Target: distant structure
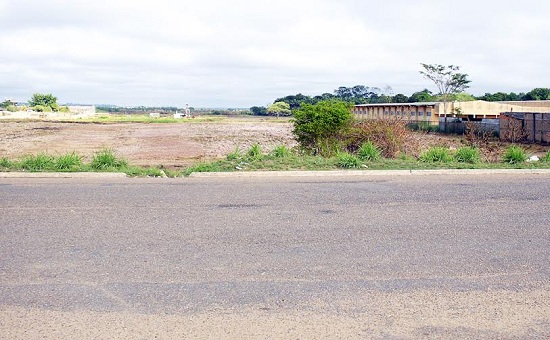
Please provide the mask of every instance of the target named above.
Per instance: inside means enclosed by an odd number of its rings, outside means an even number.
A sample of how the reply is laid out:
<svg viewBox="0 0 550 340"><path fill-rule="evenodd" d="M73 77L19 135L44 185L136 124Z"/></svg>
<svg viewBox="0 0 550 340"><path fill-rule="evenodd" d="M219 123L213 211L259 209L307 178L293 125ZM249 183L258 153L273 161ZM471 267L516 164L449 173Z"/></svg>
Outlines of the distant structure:
<svg viewBox="0 0 550 340"><path fill-rule="evenodd" d="M172 116L177 119L186 117L190 117L191 116L191 112L189 108L189 104L186 104L186 108L185 108L183 113L178 113L176 110L176 113Z"/></svg>
<svg viewBox="0 0 550 340"><path fill-rule="evenodd" d="M390 103L368 104L355 105L352 112L359 117L369 119L399 118L409 122L430 124L431 125L438 125L445 115L442 102L416 102L414 103ZM550 100L542 101L500 102L490 102L478 100L477 101L451 102L447 103L447 117L458 117L463 120L474 121L481 121L485 119L498 119L503 112L543 112L550 113Z"/></svg>

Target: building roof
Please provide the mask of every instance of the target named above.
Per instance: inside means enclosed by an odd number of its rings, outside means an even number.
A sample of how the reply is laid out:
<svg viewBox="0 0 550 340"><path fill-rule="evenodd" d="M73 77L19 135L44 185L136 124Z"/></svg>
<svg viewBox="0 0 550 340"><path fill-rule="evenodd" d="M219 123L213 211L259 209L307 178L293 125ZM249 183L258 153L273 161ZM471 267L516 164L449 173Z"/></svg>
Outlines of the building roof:
<svg viewBox="0 0 550 340"><path fill-rule="evenodd" d="M354 106L356 107L369 107L390 106L434 106L442 103L440 102L415 102L411 103L380 103L364 104L360 104Z"/></svg>

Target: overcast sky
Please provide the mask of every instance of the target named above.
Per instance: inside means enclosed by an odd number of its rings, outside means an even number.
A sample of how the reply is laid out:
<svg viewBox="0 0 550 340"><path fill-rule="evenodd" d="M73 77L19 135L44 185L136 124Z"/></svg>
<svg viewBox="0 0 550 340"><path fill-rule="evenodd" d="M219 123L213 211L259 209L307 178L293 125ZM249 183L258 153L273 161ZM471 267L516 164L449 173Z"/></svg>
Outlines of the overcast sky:
<svg viewBox="0 0 550 340"><path fill-rule="evenodd" d="M340 86L366 85L372 87L391 86L394 92L409 95L424 88L436 91L433 85L419 74L420 63L456 64L472 79L470 93L478 95L488 92L526 92L536 87L550 87L550 0L466 0L458 1L436 0L394 0L378 1L356 0L179 0L156 0L0 0L0 99L9 98L25 101L35 92L55 94L60 102L101 103L124 105L163 105L205 107L246 107L269 104L276 98L299 93L314 95L332 91Z"/></svg>

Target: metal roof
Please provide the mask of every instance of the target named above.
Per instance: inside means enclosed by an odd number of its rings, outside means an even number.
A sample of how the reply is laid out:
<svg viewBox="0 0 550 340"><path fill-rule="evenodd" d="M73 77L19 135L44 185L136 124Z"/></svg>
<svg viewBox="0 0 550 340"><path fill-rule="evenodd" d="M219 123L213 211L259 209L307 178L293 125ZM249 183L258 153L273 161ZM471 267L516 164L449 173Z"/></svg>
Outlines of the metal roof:
<svg viewBox="0 0 550 340"><path fill-rule="evenodd" d="M412 103L380 103L364 104L360 104L354 106L356 107L369 107L390 106L434 106L442 103L440 102L416 102Z"/></svg>

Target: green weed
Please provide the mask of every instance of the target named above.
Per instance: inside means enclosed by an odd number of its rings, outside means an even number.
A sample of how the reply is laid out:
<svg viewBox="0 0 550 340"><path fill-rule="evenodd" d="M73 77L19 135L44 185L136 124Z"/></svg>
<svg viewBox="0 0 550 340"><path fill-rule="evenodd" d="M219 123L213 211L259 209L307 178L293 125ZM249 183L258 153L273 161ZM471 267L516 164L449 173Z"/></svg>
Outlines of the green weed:
<svg viewBox="0 0 550 340"><path fill-rule="evenodd" d="M524 149L519 146L513 145L512 145L507 148L503 157L503 162L511 164L516 164L525 162L528 158L526 153Z"/></svg>
<svg viewBox="0 0 550 340"><path fill-rule="evenodd" d="M0 160L0 167L6 168L10 168L12 167L12 163L8 158L4 157L3 156Z"/></svg>
<svg viewBox="0 0 550 340"><path fill-rule="evenodd" d="M82 165L81 158L82 157L75 153L77 152L74 152L59 156L55 159L54 163L54 168L57 170L77 170Z"/></svg>
<svg viewBox="0 0 550 340"><path fill-rule="evenodd" d="M242 153L239 147L237 146L234 151L228 154L226 158L228 161L232 161L237 160L242 158Z"/></svg>
<svg viewBox="0 0 550 340"><path fill-rule="evenodd" d="M337 162L338 167L343 168L359 168L362 164L360 159L356 156L349 153L339 153L337 156L338 161Z"/></svg>
<svg viewBox="0 0 550 340"><path fill-rule="evenodd" d="M93 158L90 165L93 169L97 170L118 169L122 169L128 165L126 160L117 158L112 149L106 148L94 154Z"/></svg>
<svg viewBox="0 0 550 340"><path fill-rule="evenodd" d="M37 155L29 155L24 158L21 164L21 168L30 171L39 171L50 170L54 168L55 161L53 157L44 153L41 153Z"/></svg>
<svg viewBox="0 0 550 340"><path fill-rule="evenodd" d="M447 148L443 147L432 147L420 155L420 161L428 163L443 163L450 162L452 159Z"/></svg>
<svg viewBox="0 0 550 340"><path fill-rule="evenodd" d="M257 143L255 143L247 150L246 155L247 159L252 160L257 160L261 159L263 155L262 152L261 146Z"/></svg>
<svg viewBox="0 0 550 340"><path fill-rule="evenodd" d="M284 145L281 145L276 147L271 151L270 155L276 158L283 158L287 157L291 155L291 151L288 147Z"/></svg>
<svg viewBox="0 0 550 340"><path fill-rule="evenodd" d="M469 147L462 147L457 150L454 156L454 158L457 162L464 163L469 163L474 164L479 162L480 160L480 154L479 149L472 147L467 146Z"/></svg>
<svg viewBox="0 0 550 340"><path fill-rule="evenodd" d="M376 161L380 159L381 157L381 151L372 141L368 140L367 142L362 144L359 149L358 152L358 156L361 160L366 161Z"/></svg>

